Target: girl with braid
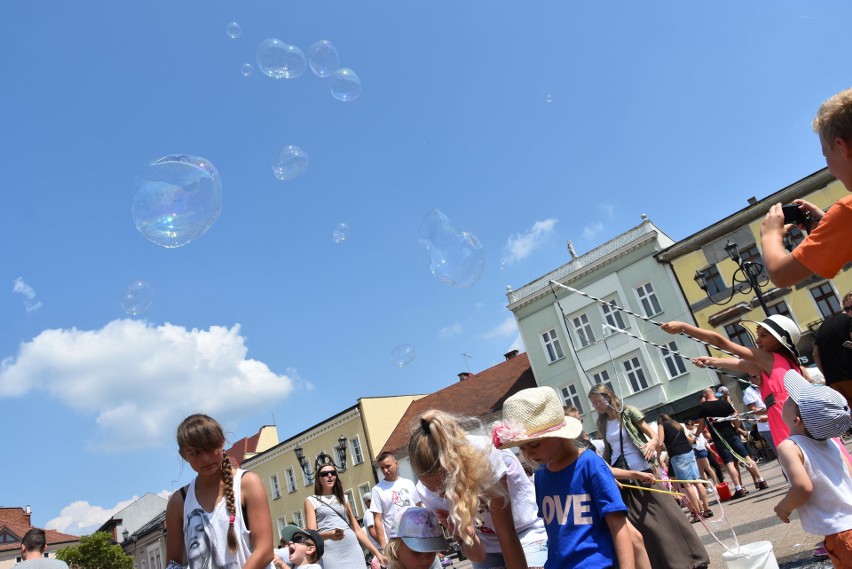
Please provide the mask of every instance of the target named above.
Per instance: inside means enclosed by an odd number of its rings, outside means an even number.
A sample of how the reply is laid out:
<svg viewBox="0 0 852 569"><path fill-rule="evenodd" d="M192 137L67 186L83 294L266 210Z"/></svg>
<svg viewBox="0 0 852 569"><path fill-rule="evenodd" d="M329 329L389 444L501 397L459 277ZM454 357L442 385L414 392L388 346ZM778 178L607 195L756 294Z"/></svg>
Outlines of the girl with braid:
<svg viewBox="0 0 852 569"><path fill-rule="evenodd" d="M188 485L173 493L169 500L166 511L167 537L167 552L170 568L176 566L197 569L272 569L272 525L266 494L260 479L256 474L233 468L229 458L224 452L225 435L219 423L207 415L197 414L187 417L177 428L177 439L180 455L197 474L196 478Z"/></svg>
<svg viewBox="0 0 852 569"><path fill-rule="evenodd" d="M474 569L543 567L547 557L547 535L535 501L535 490L520 462L511 451L495 449L489 437L469 435L461 426L462 419L437 410L431 410L422 415L411 437L408 448L411 465L418 479L417 489L423 499L423 506L435 513L440 521L460 543L464 553L473 563Z"/></svg>

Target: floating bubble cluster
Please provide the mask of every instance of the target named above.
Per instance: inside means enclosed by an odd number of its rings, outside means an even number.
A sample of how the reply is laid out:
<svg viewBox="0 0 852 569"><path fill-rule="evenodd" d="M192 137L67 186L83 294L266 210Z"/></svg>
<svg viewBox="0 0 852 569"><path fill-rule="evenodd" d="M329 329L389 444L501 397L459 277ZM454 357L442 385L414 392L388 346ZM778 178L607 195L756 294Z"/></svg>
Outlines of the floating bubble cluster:
<svg viewBox="0 0 852 569"><path fill-rule="evenodd" d="M307 54L309 65L313 73L319 77L324 78L329 76L340 67L338 52L332 43L327 40L321 40L309 46Z"/></svg>
<svg viewBox="0 0 852 569"><path fill-rule="evenodd" d="M219 173L213 164L204 158L186 155L171 155L162 158L143 168L135 177L132 205L132 216L136 227L140 233L155 244L168 248L180 247L204 235L220 215L222 206L222 191Z"/></svg>
<svg viewBox="0 0 852 569"><path fill-rule="evenodd" d="M547 103L552 103L552 99L553 100L551 95L547 95L546 100Z"/></svg>
<svg viewBox="0 0 852 569"><path fill-rule="evenodd" d="M236 22L230 22L226 27L226 33L230 39L236 39L240 37L242 32L240 25Z"/></svg>
<svg viewBox="0 0 852 569"><path fill-rule="evenodd" d="M245 63L241 65L240 70L241 74L245 77L248 77L252 75L253 71L253 66L249 63Z"/></svg>
<svg viewBox="0 0 852 569"><path fill-rule="evenodd" d="M430 268L434 276L443 283L464 288L472 287L480 278L484 270L484 251L478 240L473 234L456 229L445 214L436 209L428 213L422 221L418 235L419 242L428 250L430 262Z"/></svg>
<svg viewBox="0 0 852 569"><path fill-rule="evenodd" d="M256 51L256 56L258 67L265 75L278 79L285 78L290 79L300 77L307 68L307 62L304 53L297 47L273 38L262 41Z"/></svg>
<svg viewBox="0 0 852 569"><path fill-rule="evenodd" d="M355 72L348 68L340 68L330 75L330 91L332 96L338 101L349 102L358 98L361 93L361 81Z"/></svg>
<svg viewBox="0 0 852 569"><path fill-rule="evenodd" d="M291 180L297 177L308 167L309 161L308 155L300 147L293 145L289 145L284 147L277 153L273 156L272 163L273 173L278 180L284 181Z"/></svg>
<svg viewBox="0 0 852 569"><path fill-rule="evenodd" d="M131 316L137 316L148 310L153 302L154 296L154 291L152 286L146 282L141 280L137 280L130 284L124 291L121 304L124 311Z"/></svg>
<svg viewBox="0 0 852 569"><path fill-rule="evenodd" d="M407 344L403 344L394 348L391 353L391 359L394 365L399 368L402 368L406 366L414 360L416 356L416 352L412 346Z"/></svg>
<svg viewBox="0 0 852 569"><path fill-rule="evenodd" d="M339 223L336 227L334 231L332 236L334 243L339 244L345 241L348 237L349 230L349 226L345 223Z"/></svg>

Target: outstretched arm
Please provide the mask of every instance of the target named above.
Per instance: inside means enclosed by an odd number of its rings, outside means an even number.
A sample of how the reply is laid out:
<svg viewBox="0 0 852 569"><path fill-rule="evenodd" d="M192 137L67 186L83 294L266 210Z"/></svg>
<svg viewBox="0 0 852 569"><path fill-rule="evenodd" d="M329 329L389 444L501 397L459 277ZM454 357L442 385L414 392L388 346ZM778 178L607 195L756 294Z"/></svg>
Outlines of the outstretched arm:
<svg viewBox="0 0 852 569"><path fill-rule="evenodd" d="M241 491L246 508L248 518L247 523L251 529L250 536L252 548L252 552L244 565L244 569L259 569L268 567L274 558L273 547L273 538L271 516L265 490L262 482L258 475L252 472L245 472L240 482L241 486Z"/></svg>
<svg viewBox="0 0 852 569"><path fill-rule="evenodd" d="M706 330L680 321L672 321L661 324L661 328L671 334L678 334L683 333L729 352L740 358L752 362L762 369L771 370L774 356L769 352L741 345L734 342L714 331Z"/></svg>

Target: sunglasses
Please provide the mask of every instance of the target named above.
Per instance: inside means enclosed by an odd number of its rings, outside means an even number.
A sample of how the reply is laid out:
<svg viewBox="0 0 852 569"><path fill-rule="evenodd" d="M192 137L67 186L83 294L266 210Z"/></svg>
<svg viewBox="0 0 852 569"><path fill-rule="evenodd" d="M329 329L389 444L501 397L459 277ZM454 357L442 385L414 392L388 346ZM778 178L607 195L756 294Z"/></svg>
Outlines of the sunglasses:
<svg viewBox="0 0 852 569"><path fill-rule="evenodd" d="M852 305L848 305L850 306L843 306L842 308L844 312L852 312Z"/></svg>
<svg viewBox="0 0 852 569"><path fill-rule="evenodd" d="M307 537L303 535L296 535L291 539L291 543L298 544L303 544L309 546L314 545L312 541Z"/></svg>
<svg viewBox="0 0 852 569"><path fill-rule="evenodd" d="M319 473L320 478L321 477L336 477L338 472L334 471L324 471Z"/></svg>

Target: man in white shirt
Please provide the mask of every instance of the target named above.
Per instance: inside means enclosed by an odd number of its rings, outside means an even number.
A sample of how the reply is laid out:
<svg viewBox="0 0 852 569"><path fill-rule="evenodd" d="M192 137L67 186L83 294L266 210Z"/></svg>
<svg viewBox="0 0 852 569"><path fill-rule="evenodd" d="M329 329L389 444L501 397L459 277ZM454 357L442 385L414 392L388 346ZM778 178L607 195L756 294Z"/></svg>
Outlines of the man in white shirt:
<svg viewBox="0 0 852 569"><path fill-rule="evenodd" d="M758 432L766 442L770 450L773 457L777 457L777 449L771 434L768 419L765 413L766 406L761 396L758 388L753 383L743 391L743 403L748 411L764 412L756 414L757 428ZM759 378L750 374L751 381Z"/></svg>
<svg viewBox="0 0 852 569"><path fill-rule="evenodd" d="M384 479L372 488L370 510L374 516L374 522L378 540L382 549L386 546L388 539L396 537L396 524L402 512L410 506L421 506L421 498L416 489L415 485L411 480L399 477L398 470L398 463L391 452L380 453L376 464L383 474Z"/></svg>

